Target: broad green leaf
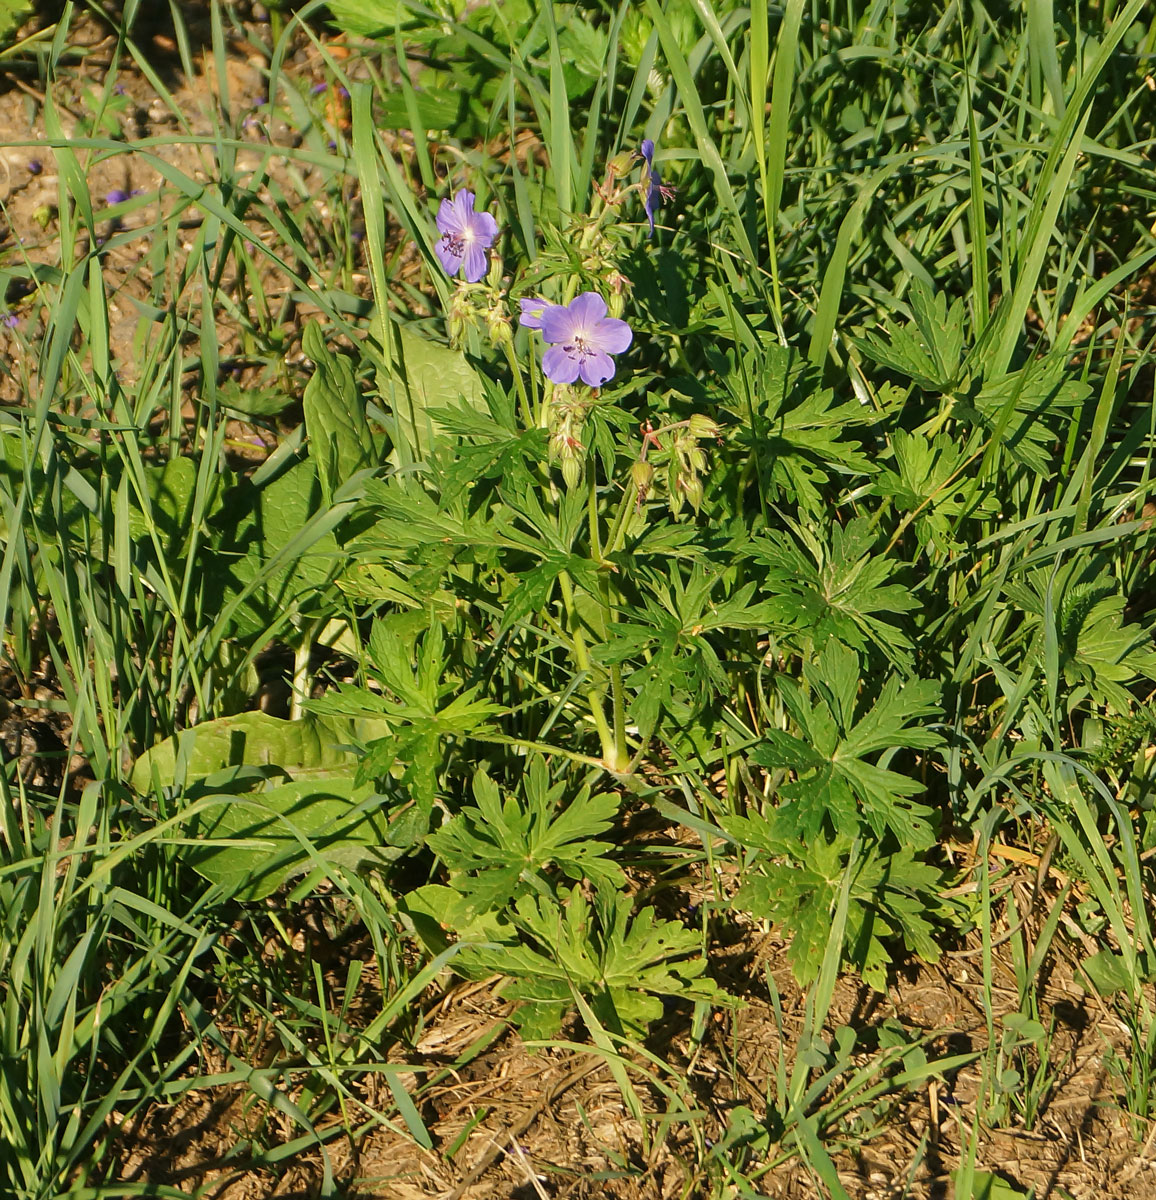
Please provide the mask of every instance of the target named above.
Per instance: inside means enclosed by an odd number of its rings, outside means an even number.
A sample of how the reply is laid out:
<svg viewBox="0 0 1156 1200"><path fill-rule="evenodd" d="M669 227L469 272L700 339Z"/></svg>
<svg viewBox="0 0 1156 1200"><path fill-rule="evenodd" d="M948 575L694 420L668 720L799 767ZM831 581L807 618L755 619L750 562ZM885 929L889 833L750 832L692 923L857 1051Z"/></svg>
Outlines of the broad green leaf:
<svg viewBox="0 0 1156 1200"><path fill-rule="evenodd" d="M404 385L404 396L398 401L405 409L393 415L408 436L415 439L411 443L428 449L439 428L432 415L432 410L457 407L462 401L482 412L486 411L484 387L476 372L469 364L464 354L422 337L403 326L400 330L400 344L402 359L400 378Z"/></svg>
<svg viewBox="0 0 1156 1200"><path fill-rule="evenodd" d="M168 788L241 766L278 766L291 778L349 768L354 765L353 748L384 732L385 723L308 715L296 720L286 720L259 712L248 712L195 725L154 746L135 760L130 782L138 792L147 793L155 786Z"/></svg>
<svg viewBox="0 0 1156 1200"><path fill-rule="evenodd" d="M198 843L183 851L182 860L237 899L254 900L265 898L293 876L334 866L353 871L373 855L371 849L387 843L388 821L375 800L371 787L355 788L349 771L271 786L256 792L204 797L188 827Z"/></svg>
<svg viewBox="0 0 1156 1200"><path fill-rule="evenodd" d="M220 531L217 555L206 579L207 602L213 612L230 611L232 632L244 636L263 632L283 616L314 604L319 593L337 576L346 558L330 528L336 523L323 507L321 489L312 459L290 468L264 487L256 487L246 479L224 495L215 523Z"/></svg>

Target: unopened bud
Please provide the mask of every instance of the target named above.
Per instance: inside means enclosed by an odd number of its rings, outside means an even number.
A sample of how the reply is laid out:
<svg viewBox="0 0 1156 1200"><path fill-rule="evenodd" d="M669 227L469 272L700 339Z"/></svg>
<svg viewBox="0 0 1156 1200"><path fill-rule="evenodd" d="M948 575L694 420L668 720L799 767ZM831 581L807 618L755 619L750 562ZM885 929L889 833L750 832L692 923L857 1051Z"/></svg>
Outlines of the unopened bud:
<svg viewBox="0 0 1156 1200"><path fill-rule="evenodd" d="M613 156L607 163L606 168L608 178L612 179L616 177L625 176L633 169L634 161L634 156L632 152L626 151Z"/></svg>
<svg viewBox="0 0 1156 1200"><path fill-rule="evenodd" d="M644 461L636 461L632 466L631 470L633 484L636 490L644 494L651 488L655 472L652 465Z"/></svg>
<svg viewBox="0 0 1156 1200"><path fill-rule="evenodd" d="M448 316L448 329L451 346L455 348L460 348L464 342L467 329L473 324L476 318L469 295L462 288L456 288L451 298Z"/></svg>
<svg viewBox="0 0 1156 1200"><path fill-rule="evenodd" d="M707 416L695 413L689 419L688 425L691 433L695 438L718 438L721 429L718 424Z"/></svg>
<svg viewBox="0 0 1156 1200"><path fill-rule="evenodd" d="M562 457L561 467L563 478L568 489L572 491L576 489L581 481L582 467L580 460L575 456Z"/></svg>
<svg viewBox="0 0 1156 1200"><path fill-rule="evenodd" d="M45 204L37 207L33 212L33 218L42 230L46 230L53 218L53 210L51 206Z"/></svg>
<svg viewBox="0 0 1156 1200"><path fill-rule="evenodd" d="M491 343L496 347L511 344L513 339L510 319L500 307L495 305L486 312L487 327Z"/></svg>
<svg viewBox="0 0 1156 1200"><path fill-rule="evenodd" d="M683 489L688 500L697 513L700 509L704 496L704 489L701 480L696 477L691 477L683 481Z"/></svg>

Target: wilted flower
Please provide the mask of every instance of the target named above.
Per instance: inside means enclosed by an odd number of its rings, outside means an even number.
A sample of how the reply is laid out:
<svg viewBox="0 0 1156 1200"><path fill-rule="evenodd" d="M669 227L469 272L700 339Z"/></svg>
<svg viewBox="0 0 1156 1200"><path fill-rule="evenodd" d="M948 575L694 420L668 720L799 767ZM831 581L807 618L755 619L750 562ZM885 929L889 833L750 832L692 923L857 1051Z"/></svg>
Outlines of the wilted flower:
<svg viewBox="0 0 1156 1200"><path fill-rule="evenodd" d="M607 316L607 305L601 296L594 292L583 292L567 306L547 305L538 317L531 315L531 320L537 320L545 340L550 346L543 357L543 368L548 378L555 383L568 384L579 378L590 387L597 387L614 376L615 366L610 356L625 351L632 342L632 332L625 321Z"/></svg>
<svg viewBox="0 0 1156 1200"><path fill-rule="evenodd" d="M468 283L478 282L486 273L488 266L487 251L497 236L498 226L493 216L487 212L474 212L475 193L464 189L451 199L442 199L437 218L437 227L442 236L435 245L436 252L447 273L452 276L464 268L464 277Z"/></svg>

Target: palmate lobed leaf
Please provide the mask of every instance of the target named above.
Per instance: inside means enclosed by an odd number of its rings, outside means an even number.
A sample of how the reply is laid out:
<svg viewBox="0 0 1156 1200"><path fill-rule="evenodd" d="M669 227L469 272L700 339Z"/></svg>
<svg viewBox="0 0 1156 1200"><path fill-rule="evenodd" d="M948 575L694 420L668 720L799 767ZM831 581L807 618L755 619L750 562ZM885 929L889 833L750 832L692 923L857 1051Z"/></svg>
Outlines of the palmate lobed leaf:
<svg viewBox="0 0 1156 1200"><path fill-rule="evenodd" d="M903 684L893 676L886 680L876 697L861 699L858 658L854 651L831 641L821 656L803 669L812 693L808 696L788 678L777 682L780 695L800 730L800 737L773 730L750 752L753 761L770 770L790 770L796 777L778 788L783 802L773 817L783 837L815 838L825 827L850 838L866 826L879 838L890 831L905 843L924 848L934 840L926 809L909 801L924 790L924 784L867 759L899 749L930 749L942 743L942 735L926 726L925 719L937 714L938 684L917 679Z"/></svg>
<svg viewBox="0 0 1156 1200"><path fill-rule="evenodd" d="M557 811L566 787L564 780L551 787L544 760L535 756L522 779L522 788L502 801L498 785L483 772L475 773L473 788L476 806L465 808L426 840L428 844L454 874L454 885L476 911L503 907L519 891L549 883L553 869L577 883L587 878L600 888L618 889L626 880L620 868L605 856L613 847L597 837L611 828L621 800L614 792L592 796L584 786L564 809Z"/></svg>
<svg viewBox="0 0 1156 1200"><path fill-rule="evenodd" d="M1156 651L1150 630L1125 620L1126 602L1113 575L1107 571L1089 578L1086 564L1076 560L1054 571L1049 567L1035 569L1021 579L1007 582L1004 595L1025 615L1025 625L1032 635L1026 656L1038 666L1044 665L1046 636L1044 621L1050 590L1060 673L1071 690L1066 701L1070 713L1088 700L1119 714L1131 711L1137 700L1127 688L1139 678L1156 679Z"/></svg>
<svg viewBox="0 0 1156 1200"><path fill-rule="evenodd" d="M743 882L733 902L758 919L771 921L793 938L787 956L797 980L804 986L817 978L831 933L832 918L856 839L837 835L784 842L775 831L775 822L757 816L724 818L722 825L743 846L759 849L755 867ZM886 972L892 961L889 945L896 940L928 962L938 961L940 951L934 937L936 926L952 919L952 910L942 901L943 871L918 859L914 848L908 845L888 850L869 840L859 853L852 870L842 957L877 991L886 991Z"/></svg>
<svg viewBox="0 0 1156 1200"><path fill-rule="evenodd" d="M873 415L856 401L835 402L833 391L824 388L799 357L766 334L756 356L729 359L717 353L713 358L729 398L722 407L740 421L734 436L738 445L749 451L752 460L763 470L769 499L791 498L807 513L820 513L823 509L822 491L834 472L844 475L871 474L873 464L861 451L859 443L847 437L848 429L871 422Z"/></svg>
<svg viewBox="0 0 1156 1200"><path fill-rule="evenodd" d="M911 291L912 320L906 322L884 317L881 333L867 332L851 339L865 356L916 383L926 391L949 393L958 384L963 369L966 309L962 298L955 298L949 309L944 292L932 293L921 280L915 279Z"/></svg>
<svg viewBox="0 0 1156 1200"><path fill-rule="evenodd" d="M661 996L718 1003L725 1001L725 993L705 975L707 964L700 954L700 934L676 922L660 920L650 906L631 916L632 900L618 892L598 894L592 908L577 886L561 896L561 908L551 899L526 894L515 903L514 923L529 942L499 949L466 949L457 960L475 971L497 971L512 977L514 982L503 990L509 997L548 1007L549 1021L555 1021L576 992L588 998L600 1022L640 1036L662 1012Z"/></svg>
<svg viewBox="0 0 1156 1200"><path fill-rule="evenodd" d="M820 651L832 638L860 650L873 642L897 665L910 669L912 643L906 633L889 617L918 607L910 588L892 580L900 565L874 552L877 535L867 518L855 518L845 526L831 525L827 542L799 527L798 534L805 542L806 550L786 531L753 538L740 552L765 569L760 589L772 597L766 603L769 617L782 628L799 630Z"/></svg>

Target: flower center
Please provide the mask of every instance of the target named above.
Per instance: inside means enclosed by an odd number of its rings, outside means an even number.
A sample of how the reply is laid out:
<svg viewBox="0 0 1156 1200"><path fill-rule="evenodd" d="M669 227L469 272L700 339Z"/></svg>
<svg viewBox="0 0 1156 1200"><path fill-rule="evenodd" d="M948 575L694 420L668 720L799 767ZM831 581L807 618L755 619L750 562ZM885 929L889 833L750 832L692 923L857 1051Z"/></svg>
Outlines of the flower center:
<svg viewBox="0 0 1156 1200"><path fill-rule="evenodd" d="M572 357L584 358L593 353L589 347L585 338L580 335L573 335L569 343L565 348L567 353Z"/></svg>
<svg viewBox="0 0 1156 1200"><path fill-rule="evenodd" d="M445 252L456 257L460 257L464 255L464 246L465 240L462 235L446 232L442 237L441 242Z"/></svg>

